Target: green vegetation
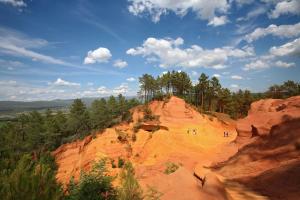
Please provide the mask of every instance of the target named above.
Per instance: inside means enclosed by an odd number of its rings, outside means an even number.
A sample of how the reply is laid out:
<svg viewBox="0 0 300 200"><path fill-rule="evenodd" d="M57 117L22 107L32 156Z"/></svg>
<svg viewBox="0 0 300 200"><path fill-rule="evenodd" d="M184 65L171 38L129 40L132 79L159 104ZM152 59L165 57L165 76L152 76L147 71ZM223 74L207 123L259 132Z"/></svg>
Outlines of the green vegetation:
<svg viewBox="0 0 300 200"><path fill-rule="evenodd" d="M153 99L162 99L166 100L170 95L175 95L185 99L188 102L196 106L201 112L210 113L215 112L227 113L233 118L239 118L247 115L251 102L264 98L285 98L300 94L300 84L292 81L287 81L280 85L274 85L269 88L269 90L263 93L252 93L248 90L239 90L236 92L232 92L228 89L222 87L217 77L208 78L210 77L203 73L199 76L198 81L195 85L192 85L190 77L188 76L186 72L171 71L155 78L149 74L145 74L139 78L140 88L139 95L146 103Z"/></svg>
<svg viewBox="0 0 300 200"><path fill-rule="evenodd" d="M118 168L122 168L124 166L125 162L122 158L119 157L118 160Z"/></svg>
<svg viewBox="0 0 300 200"><path fill-rule="evenodd" d="M55 173L56 168L54 162L49 155L45 155L38 160L34 159L32 155L24 154L21 158L16 164L14 169L1 170L0 179L0 193L1 199L5 200L18 199L29 200L34 199L57 200L62 198L63 194L60 185L56 184Z"/></svg>
<svg viewBox="0 0 300 200"><path fill-rule="evenodd" d="M143 120L146 121L150 121L157 120L158 118L158 116L153 115L152 111L151 110L148 106L149 105L145 105L144 107L143 114L144 112L144 116Z"/></svg>
<svg viewBox="0 0 300 200"><path fill-rule="evenodd" d="M68 189L68 193L65 197L66 200L84 200L82 199L89 200L116 200L118 199L117 194L117 190L113 187L112 182L114 179L114 177L107 175L107 172L105 167L106 161L102 160L94 166L91 172L88 173L82 172L80 179L78 183L75 183L73 179L71 179Z"/></svg>
<svg viewBox="0 0 300 200"><path fill-rule="evenodd" d="M48 108L44 113L33 111L27 114L19 114L14 121L1 122L0 131L0 197L6 199L65 199L82 199L81 197L97 186L102 191L103 187L107 188L106 184L107 180L102 181L94 172L90 175L84 174L78 188L71 193L69 197L64 197L61 187L56 181L55 177L56 171L56 166L53 158L49 153L64 143L85 137L94 131L98 131L104 129L122 121L131 121L131 115L128 110L140 103L134 99L127 100L121 94L116 98L112 96L108 100L102 99L94 101L88 109L81 99L76 99L70 107L69 113L64 113L60 111L54 112ZM101 199L102 197L87 196L85 199ZM113 199L114 198L108 198L103 199Z"/></svg>
<svg viewBox="0 0 300 200"><path fill-rule="evenodd" d="M135 172L133 167L131 163L129 162L127 162L124 167L120 175L121 181L121 186L118 193L119 193L119 199L122 200L140 200L144 199L143 196L143 192L138 182L135 177Z"/></svg>
<svg viewBox="0 0 300 200"><path fill-rule="evenodd" d="M167 162L169 163L166 163L166 168L164 172L166 174L170 174L175 172L179 167L180 166L176 164L171 162Z"/></svg>

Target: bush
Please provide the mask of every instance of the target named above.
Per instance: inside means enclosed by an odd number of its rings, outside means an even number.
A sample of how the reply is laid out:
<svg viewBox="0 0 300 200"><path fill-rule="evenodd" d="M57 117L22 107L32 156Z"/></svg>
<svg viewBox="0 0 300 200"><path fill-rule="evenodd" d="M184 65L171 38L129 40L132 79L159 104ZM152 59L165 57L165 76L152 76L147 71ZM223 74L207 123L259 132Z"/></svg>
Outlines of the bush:
<svg viewBox="0 0 300 200"><path fill-rule="evenodd" d="M147 186L147 191L145 196L144 197L145 200L159 200L160 198L163 194L155 189L154 187Z"/></svg>
<svg viewBox="0 0 300 200"><path fill-rule="evenodd" d="M128 137L127 133L123 132L120 130L116 129L117 137L118 140L122 143L123 143L127 142L127 137Z"/></svg>
<svg viewBox="0 0 300 200"><path fill-rule="evenodd" d="M68 194L66 197L67 200L83 200L81 199L90 200L117 200L117 192L113 187L112 182L114 178L108 175L105 167L106 161L102 159L99 163L94 166L91 172L87 174L83 172L78 183L75 183L73 179L71 179L68 189Z"/></svg>
<svg viewBox="0 0 300 200"><path fill-rule="evenodd" d="M140 123L139 121L135 123L133 127L133 132L136 133L138 132L141 127L141 121Z"/></svg>
<svg viewBox="0 0 300 200"><path fill-rule="evenodd" d="M131 163L129 162L127 163L126 163L120 175L121 181L121 186L118 192L118 199L121 200L140 200L144 199L143 196L143 192L138 182L135 177L135 172L133 167Z"/></svg>
<svg viewBox="0 0 300 200"><path fill-rule="evenodd" d="M122 158L119 157L118 160L118 168L122 168L124 166L125 162Z"/></svg>
<svg viewBox="0 0 300 200"><path fill-rule="evenodd" d="M167 162L169 163L166 163L166 168L164 172L166 174L170 174L175 172L179 167L180 166L176 164L171 162Z"/></svg>
<svg viewBox="0 0 300 200"><path fill-rule="evenodd" d="M111 159L111 164L112 168L116 168L115 161L114 159Z"/></svg>
<svg viewBox="0 0 300 200"><path fill-rule="evenodd" d="M146 106L143 111L144 115L144 120L146 121L150 121L157 120L157 116L153 115L151 109L147 106Z"/></svg>

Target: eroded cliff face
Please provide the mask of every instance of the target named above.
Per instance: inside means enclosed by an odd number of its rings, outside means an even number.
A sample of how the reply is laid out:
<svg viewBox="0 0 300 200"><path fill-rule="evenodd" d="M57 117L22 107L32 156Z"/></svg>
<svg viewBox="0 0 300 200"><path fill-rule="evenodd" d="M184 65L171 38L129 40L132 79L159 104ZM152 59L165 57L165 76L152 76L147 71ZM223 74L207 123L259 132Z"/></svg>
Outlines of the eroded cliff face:
<svg viewBox="0 0 300 200"><path fill-rule="evenodd" d="M136 170L136 175L143 188L147 185L154 186L159 191L163 193L162 199L175 199L179 200L194 199L270 199L275 199L283 195L291 199L300 194L296 189L299 185L299 170L300 156L296 143L300 135L300 96L282 100L274 100L270 99L258 101L253 103L247 117L236 122L229 120L222 121L213 117L200 114L180 98L173 97L168 101L153 101L148 105L153 114L160 117L155 120L142 123L141 129L135 134L133 130L139 118L143 118L143 107L132 108L133 122L128 124L122 124L107 129L102 133L97 134L94 138L90 136L83 140L63 145L53 152L59 167L57 175L58 181L66 185L73 175L78 180L81 170L88 171L97 160L108 157L116 163L119 157L132 162ZM177 171L169 175L164 173L168 161L181 165ZM120 132L127 135L127 140L121 142L118 138ZM111 174L118 174L120 169L108 167ZM276 182L274 188L270 184L266 185L264 181ZM224 131L229 132L229 137L224 137ZM157 127L161 128L153 133L152 129ZM136 136L135 142L131 139L134 133ZM275 188L275 186L283 188L282 191ZM257 133L253 135L253 126ZM202 188L203 178L206 182ZM296 171L297 175L292 176Z"/></svg>
<svg viewBox="0 0 300 200"><path fill-rule="evenodd" d="M251 104L251 107L248 113L248 116L244 118L237 121L237 128L238 136L236 140L237 144L242 145L246 144L252 141L252 138L258 135L268 135L271 129L274 125L278 125L284 122L289 121L293 119L300 118L300 96L296 96L286 99L270 99L260 100Z"/></svg>
<svg viewBox="0 0 300 200"><path fill-rule="evenodd" d="M239 147L239 151L227 161L215 166L215 172L232 181L241 183L244 186L253 191L255 191L271 199L284 199L293 200L299 199L300 193L299 189L300 187L300 96L282 100L271 99L261 100L252 104L248 116L244 119L238 120L237 125L238 135L236 141ZM251 125L257 129L257 134L252 134Z"/></svg>
<svg viewBox="0 0 300 200"><path fill-rule="evenodd" d="M53 152L58 166L58 170L57 177L58 181L66 185L73 175L77 181L81 170L88 171L95 162L102 158L108 158L114 160L116 164L119 157L132 162L136 170L136 174L142 186L150 185L154 186L164 194L162 199L194 199L201 196L214 198L214 194L211 194L201 191L201 183L194 178L193 173L195 166L214 162L225 161L228 157L236 152L236 148L230 143L236 138L235 124L223 122L211 116L202 115L195 110L182 99L176 97L172 97L167 101L153 101L148 105L153 114L159 116L154 122L143 122L141 128L136 134L136 141L132 141L133 130L139 118L143 118L143 111L142 107L137 107L132 110L133 116L133 122L129 124L123 124L107 129L102 133L97 134L94 138L90 136L83 140L63 145ZM181 166L177 172L167 176L164 172L167 162L173 162ZM120 131L128 135L127 141L120 142L118 138ZM153 133L148 130L149 126L156 126L160 126L159 130ZM108 167L112 174L117 174L121 169ZM187 183L176 185L174 181L179 179ZM224 130L230 133L228 138L223 136ZM176 195L182 192L186 195Z"/></svg>

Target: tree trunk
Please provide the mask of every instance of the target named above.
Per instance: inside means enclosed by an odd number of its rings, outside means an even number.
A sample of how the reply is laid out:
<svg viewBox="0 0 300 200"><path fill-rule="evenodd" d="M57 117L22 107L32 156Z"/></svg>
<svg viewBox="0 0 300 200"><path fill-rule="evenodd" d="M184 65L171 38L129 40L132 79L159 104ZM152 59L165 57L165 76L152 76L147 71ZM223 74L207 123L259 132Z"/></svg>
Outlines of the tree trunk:
<svg viewBox="0 0 300 200"><path fill-rule="evenodd" d="M204 92L202 90L201 94L202 92L201 97L201 106L203 112L204 110Z"/></svg>

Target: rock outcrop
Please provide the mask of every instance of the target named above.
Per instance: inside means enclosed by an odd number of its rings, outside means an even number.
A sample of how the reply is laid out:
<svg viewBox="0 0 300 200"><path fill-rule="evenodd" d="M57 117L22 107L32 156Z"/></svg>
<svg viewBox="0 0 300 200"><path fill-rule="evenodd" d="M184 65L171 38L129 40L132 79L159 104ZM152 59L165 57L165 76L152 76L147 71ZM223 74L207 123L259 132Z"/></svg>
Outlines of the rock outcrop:
<svg viewBox="0 0 300 200"><path fill-rule="evenodd" d="M63 145L53 152L58 166L57 178L63 185L67 184L73 175L76 181L79 177L81 170L88 171L95 162L100 159L105 157L115 162L120 158L131 161L135 168L137 177L142 186L146 188L147 185L154 186L159 191L163 193L162 199L186 200L187 199L227 199L226 194L216 179L212 178L207 182L207 186L202 188L201 184L193 175L195 166L198 165L202 166L205 160L215 162L224 161L236 152L236 148L232 143L236 136L235 125L231 122L225 123L212 116L203 115L198 112L190 105L180 98L172 97L166 101L153 101L148 105L154 115L159 116L153 123L149 122L140 122L143 117L143 107L139 106L132 109L133 118L133 122L126 124L122 124L105 130L101 133L96 134L94 138L88 137L83 140L70 143ZM169 175L165 174L166 166L170 162L175 163L181 167L175 172ZM119 173L119 167L113 168L108 166L110 172L115 175ZM229 137L223 137L224 130L230 132ZM119 140L120 137L127 137L123 142ZM135 129L138 122L139 124L139 130ZM131 139L134 134L135 140Z"/></svg>
<svg viewBox="0 0 300 200"><path fill-rule="evenodd" d="M237 121L237 128L238 136L236 140L236 144L242 145L246 144L251 141L251 139L257 136L268 135L272 127L293 119L300 118L300 96L296 96L286 99L266 99L260 100L251 104L251 107L248 113L248 116L244 118Z"/></svg>
<svg viewBox="0 0 300 200"><path fill-rule="evenodd" d="M273 99L262 100L253 103L247 117L237 122L237 127L238 135L236 140L239 145L239 151L226 162L217 164L214 171L229 180L242 184L243 186L264 196L268 199L280 199L295 200L299 198L300 194L299 187L300 189L300 152L298 142L300 139L300 95L283 100L271 100ZM256 128L257 133L251 132L251 125Z"/></svg>

